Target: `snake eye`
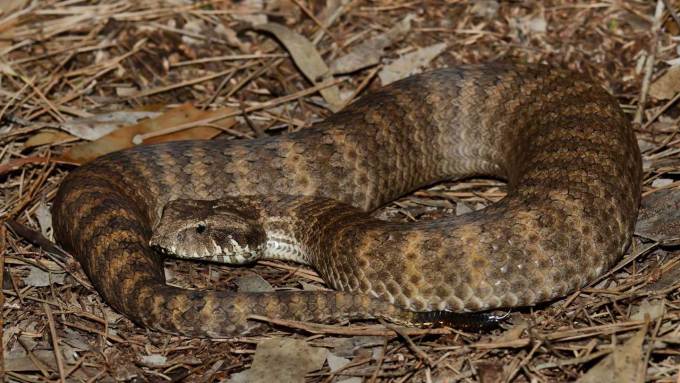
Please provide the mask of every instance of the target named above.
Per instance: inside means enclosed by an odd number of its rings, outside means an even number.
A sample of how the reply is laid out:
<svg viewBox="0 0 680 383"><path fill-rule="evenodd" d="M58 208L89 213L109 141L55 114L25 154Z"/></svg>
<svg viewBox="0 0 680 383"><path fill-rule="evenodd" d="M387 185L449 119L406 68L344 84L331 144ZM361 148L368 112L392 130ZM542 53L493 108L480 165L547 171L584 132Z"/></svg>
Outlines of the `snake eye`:
<svg viewBox="0 0 680 383"><path fill-rule="evenodd" d="M201 234L205 233L206 227L204 224L200 223L196 226L196 233Z"/></svg>

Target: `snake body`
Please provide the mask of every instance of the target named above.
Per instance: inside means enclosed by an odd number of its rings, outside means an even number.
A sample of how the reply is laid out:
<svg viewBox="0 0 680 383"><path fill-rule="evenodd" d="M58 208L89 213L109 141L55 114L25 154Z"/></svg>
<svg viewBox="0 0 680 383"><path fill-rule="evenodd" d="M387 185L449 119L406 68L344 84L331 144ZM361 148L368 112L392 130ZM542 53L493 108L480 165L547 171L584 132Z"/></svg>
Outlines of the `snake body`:
<svg viewBox="0 0 680 383"><path fill-rule="evenodd" d="M588 283L609 269L629 244L640 198L641 160L634 133L614 98L584 75L548 67L488 64L438 70L406 78L369 94L312 127L287 134L250 140L186 141L143 146L103 156L70 173L62 182L53 205L54 227L57 240L79 260L97 290L109 304L135 322L153 329L195 336L232 336L246 333L258 326L249 315L309 321L327 321L348 318L378 317L409 321L415 313L436 310L463 312L529 305L560 297ZM261 293L187 290L165 285L161 255L148 245L154 229L161 220L164 207L174 200L231 201L256 219L262 211L248 212L248 207L279 195L297 195L301 198L280 197L274 205L283 206L292 231L314 255L306 258L335 291L280 291ZM495 176L508 180L508 197L484 209L457 217L407 223L381 222L366 213L404 194L439 181L479 175ZM254 231L242 244L264 234Z"/></svg>

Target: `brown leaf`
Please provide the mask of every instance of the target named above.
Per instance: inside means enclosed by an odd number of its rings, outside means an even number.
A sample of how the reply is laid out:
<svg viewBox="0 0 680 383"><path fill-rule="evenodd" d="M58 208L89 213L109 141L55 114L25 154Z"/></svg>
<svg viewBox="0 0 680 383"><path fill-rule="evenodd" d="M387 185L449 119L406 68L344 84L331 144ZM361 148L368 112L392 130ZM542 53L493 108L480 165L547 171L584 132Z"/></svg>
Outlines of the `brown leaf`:
<svg viewBox="0 0 680 383"><path fill-rule="evenodd" d="M661 76L654 81L650 86L649 91L649 95L660 100L665 100L673 98L676 93L680 92L680 65L670 67L662 76Z"/></svg>
<svg viewBox="0 0 680 383"><path fill-rule="evenodd" d="M328 351L323 348L312 347L306 341L295 339L274 338L264 340L258 344L250 369L234 375L226 382L233 383L247 382L256 383L283 382L304 382L306 373L320 369L323 365Z"/></svg>
<svg viewBox="0 0 680 383"><path fill-rule="evenodd" d="M303 36L282 25L274 23L265 24L254 26L254 29L268 32L272 34L282 43L293 59L295 63L309 81L315 84L323 82L332 78L331 72L314 45L307 39ZM338 88L336 85L320 90L321 95L328 104L330 109L333 111L339 110L343 104Z"/></svg>
<svg viewBox="0 0 680 383"><path fill-rule="evenodd" d="M645 317L648 316L650 320L655 320L664 316L665 310L665 299L656 299L648 300L646 299L641 302L639 306L634 307L633 312L630 318L632 320L646 320Z"/></svg>
<svg viewBox="0 0 680 383"><path fill-rule="evenodd" d="M388 31L365 41L352 48L349 53L338 58L331 64L331 69L334 74L340 74L353 72L379 63L384 53L386 48L402 39L411 30L411 21L416 15L409 14Z"/></svg>
<svg viewBox="0 0 680 383"><path fill-rule="evenodd" d="M644 327L623 345L614 347L613 352L606 357L580 378L577 382L584 383L621 382L634 382L638 381L638 371L642 364L642 347L646 331Z"/></svg>
<svg viewBox="0 0 680 383"><path fill-rule="evenodd" d="M139 123L121 128L91 142L84 143L74 146L62 156L62 160L78 163L84 163L102 155L127 148L133 146L133 139L138 135L175 127L221 115L230 112L230 107L212 111L203 111L196 109L191 105L187 104L172 109L155 118L143 120ZM147 139L143 143L154 143L170 141L197 139L211 139L222 131L214 127L199 126ZM233 126L236 121L232 118L218 120L214 123L226 128Z"/></svg>
<svg viewBox="0 0 680 383"><path fill-rule="evenodd" d="M656 241L665 246L671 246L680 244L680 190L676 189L662 189L646 196L642 199L641 208L635 228L636 235Z"/></svg>
<svg viewBox="0 0 680 383"><path fill-rule="evenodd" d="M24 144L24 148L30 148L39 146L44 145L48 145L56 143L70 140L75 139L75 137L67 133L55 130L46 129L30 137Z"/></svg>
<svg viewBox="0 0 680 383"><path fill-rule="evenodd" d="M160 112L142 111L133 111L128 110L124 111L117 111L109 113L98 114L90 117L80 118L75 119L63 123L60 128L77 137L88 140L95 140L119 128L136 123L143 119L156 117L161 114Z"/></svg>
<svg viewBox="0 0 680 383"><path fill-rule="evenodd" d="M446 43L440 43L421 48L413 52L407 54L399 58L383 68L379 73L379 77L383 86L388 84L416 73L431 62L435 58L446 49L447 45Z"/></svg>

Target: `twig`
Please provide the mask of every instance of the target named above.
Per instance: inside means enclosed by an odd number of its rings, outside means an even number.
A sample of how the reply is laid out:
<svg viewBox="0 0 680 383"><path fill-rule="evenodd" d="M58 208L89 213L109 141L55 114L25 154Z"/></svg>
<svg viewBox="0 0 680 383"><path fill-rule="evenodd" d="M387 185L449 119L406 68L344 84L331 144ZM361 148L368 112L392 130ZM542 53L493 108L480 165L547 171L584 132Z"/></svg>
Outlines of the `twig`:
<svg viewBox="0 0 680 383"><path fill-rule="evenodd" d="M133 143L140 144L145 140L150 138L164 135L207 124L229 117L233 117L258 110L269 108L292 101L316 92L323 89L336 85L346 80L345 78L340 78L329 82L321 83L291 95L284 96L264 103L249 107L243 110L231 111L214 115L214 116L202 120L192 121L192 122L135 136Z"/></svg>
<svg viewBox="0 0 680 383"><path fill-rule="evenodd" d="M396 332L400 337L404 339L409 349L424 363L430 367L434 364L433 363L429 356L418 347L409 336L409 335L404 332L404 328L402 327L391 325L392 324L383 323L384 326Z"/></svg>
<svg viewBox="0 0 680 383"><path fill-rule="evenodd" d="M6 247L6 230L4 225L0 225L0 283L4 281L4 266ZM0 382L4 382L5 380L4 350L4 342L1 342L0 347ZM4 315L0 315L0 340L4 339ZM0 309L4 308L5 298L4 293L0 289Z"/></svg>
<svg viewBox="0 0 680 383"><path fill-rule="evenodd" d="M377 379L378 374L384 362L385 356L387 352L388 339L384 338L383 342L383 346L381 350L381 353L378 359L374 372L370 378L368 383L375 383Z"/></svg>
<svg viewBox="0 0 680 383"><path fill-rule="evenodd" d="M637 124L641 124L650 84L653 70L656 58L656 54L658 47L658 40L664 6L662 0L657 0L657 3L654 17L654 21L652 25L652 40L649 54L647 57L645 68L645 74L643 79L641 91L638 102L638 107L633 121Z"/></svg>
<svg viewBox="0 0 680 383"><path fill-rule="evenodd" d="M292 0L314 23L316 23L318 27L334 41L337 42L337 40L334 36L320 20L299 0ZM314 41L314 46L319 42Z"/></svg>
<svg viewBox="0 0 680 383"><path fill-rule="evenodd" d="M227 75L242 69L256 65L257 64L252 63L248 63L240 66L219 72L193 79L188 80L175 84L164 86L154 88L142 91L126 97L126 99L132 99L150 96L159 93L161 93L191 85L194 85L203 82L207 81Z"/></svg>
<svg viewBox="0 0 680 383"><path fill-rule="evenodd" d="M53 346L53 352L55 356L56 360L61 383L65 383L66 376L63 362L63 358L59 344L59 338L57 333L54 319L52 313L51 309L48 304L43 303L43 309L46 315L48 320L49 328Z"/></svg>
<svg viewBox="0 0 680 383"><path fill-rule="evenodd" d="M674 8L672 4L667 0L663 0L665 6L668 10L671 16L674 20L677 26L680 27L680 18Z"/></svg>

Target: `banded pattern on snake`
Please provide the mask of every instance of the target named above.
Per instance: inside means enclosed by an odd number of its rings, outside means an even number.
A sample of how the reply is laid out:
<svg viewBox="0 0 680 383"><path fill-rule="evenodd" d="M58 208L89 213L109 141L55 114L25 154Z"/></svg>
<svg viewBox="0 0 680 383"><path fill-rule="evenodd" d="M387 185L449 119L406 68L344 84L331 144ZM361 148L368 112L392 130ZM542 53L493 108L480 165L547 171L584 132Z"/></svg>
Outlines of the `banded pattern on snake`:
<svg viewBox="0 0 680 383"><path fill-rule="evenodd" d="M247 333L259 326L248 315L314 321L377 317L411 322L419 311L444 310L464 312L529 305L566 295L604 273L621 255L630 241L640 197L641 159L633 131L614 98L588 78L572 72L541 66L486 64L443 69L413 76L368 94L341 111L305 130L252 140L188 141L138 147L104 156L72 172L63 180L53 205L55 233L59 242L75 255L99 292L110 305L136 322L153 329L195 336L229 336ZM220 291L191 291L165 285L161 255L148 245L155 227L176 234L182 231L161 222L164 206L181 199L180 203L222 209L248 222L230 238L238 245L267 243L268 217L281 217L282 227L306 249L304 257L337 292L279 291L271 293L240 293ZM408 223L383 222L365 214L404 194L439 181L479 175L495 176L508 180L508 196L485 209L458 217Z"/></svg>

